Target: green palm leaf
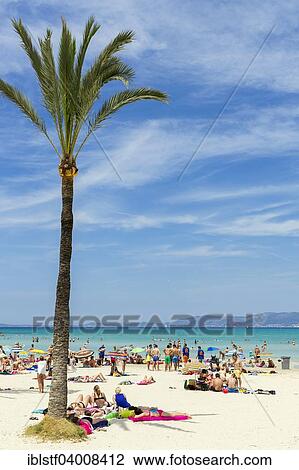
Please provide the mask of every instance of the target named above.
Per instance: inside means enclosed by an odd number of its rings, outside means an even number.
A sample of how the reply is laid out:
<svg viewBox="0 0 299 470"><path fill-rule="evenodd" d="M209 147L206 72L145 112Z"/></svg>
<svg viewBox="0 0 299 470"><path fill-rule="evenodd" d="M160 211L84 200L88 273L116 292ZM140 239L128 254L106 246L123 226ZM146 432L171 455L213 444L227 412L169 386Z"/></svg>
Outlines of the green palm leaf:
<svg viewBox="0 0 299 470"><path fill-rule="evenodd" d="M119 109L124 106L131 103L141 100L145 100L152 99L164 102L168 101L167 95L161 91L149 88L141 88L137 89L127 90L114 94L109 100L105 101L97 114L93 118L90 122L90 128L95 131L101 124L105 120Z"/></svg>
<svg viewBox="0 0 299 470"><path fill-rule="evenodd" d="M44 39L39 39L40 49L42 60L42 64L39 76L39 83L43 96L45 106L49 113L51 114L54 121L63 151L65 147L65 142L63 130L63 119L61 101L61 96L59 82L57 75L56 68L51 39L52 35L51 31L48 29Z"/></svg>
<svg viewBox="0 0 299 470"><path fill-rule="evenodd" d="M78 149L76 153L76 158L80 151L85 144L91 134L101 126L102 122L108 119L108 118L122 107L131 103L142 100L157 100L163 102L168 102L168 95L158 90L153 89L149 88L137 88L139 89L126 90L115 94L109 99L105 101L100 109L89 121L89 128L87 133Z"/></svg>
<svg viewBox="0 0 299 470"><path fill-rule="evenodd" d="M40 74L42 65L42 60L39 51L34 47L29 33L22 23L21 19L18 20L13 18L12 23L14 29L19 36L21 40L21 44L24 50L29 58L31 62L32 66L36 73L38 78L40 78Z"/></svg>
<svg viewBox="0 0 299 470"><path fill-rule="evenodd" d="M55 145L48 135L45 123L38 115L29 99L18 90L17 89L1 79L0 80L0 93L16 105L29 120L45 135L59 156L59 153Z"/></svg>
<svg viewBox="0 0 299 470"><path fill-rule="evenodd" d="M92 15L87 22L85 28L82 41L78 51L77 56L75 68L75 72L77 91L79 88L83 66L88 47L92 39L100 28L100 25L95 22L95 19Z"/></svg>

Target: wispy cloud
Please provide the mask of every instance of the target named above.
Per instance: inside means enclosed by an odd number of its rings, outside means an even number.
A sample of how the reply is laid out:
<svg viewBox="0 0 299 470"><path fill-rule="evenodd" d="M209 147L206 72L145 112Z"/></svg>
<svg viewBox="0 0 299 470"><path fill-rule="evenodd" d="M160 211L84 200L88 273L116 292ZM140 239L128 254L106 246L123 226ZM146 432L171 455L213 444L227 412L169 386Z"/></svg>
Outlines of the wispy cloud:
<svg viewBox="0 0 299 470"><path fill-rule="evenodd" d="M287 210L283 211L269 211L265 213L260 213L251 215L241 216L220 221L205 225L204 227L200 228L199 232L221 235L246 236L246 237L257 236L283 236L299 236L299 218L298 213L293 215Z"/></svg>
<svg viewBox="0 0 299 470"><path fill-rule="evenodd" d="M217 248L211 245L201 245L197 246L194 246L190 248L184 249L169 249L159 252L160 255L175 257L187 258L192 257L190 258L203 257L234 257L247 256L249 255L248 251L229 247L222 249Z"/></svg>
<svg viewBox="0 0 299 470"><path fill-rule="evenodd" d="M169 197L166 201L173 203L184 203L199 202L218 201L230 199L251 198L262 197L272 195L295 194L299 192L299 185L293 184L289 185L286 184L282 185L278 185L258 186L237 188L233 188L229 190L223 190L216 188L212 190L193 190L184 192ZM277 204L281 206L281 203Z"/></svg>
<svg viewBox="0 0 299 470"><path fill-rule="evenodd" d="M45 28L49 20L45 12L50 8L53 13L51 22L55 29L59 28L61 13L66 15L77 35L82 29L82 20L95 13L103 26L101 38L94 45L94 50L98 49L100 43L105 42L120 30L127 28L136 30L138 41L129 49L126 55L140 59L147 58L141 72L151 74L156 73L165 80L171 80L171 75L175 74L177 80L183 83L198 82L206 86L228 87L235 83L265 35L273 24L278 24L274 35L247 78L245 86L278 90L289 92L298 91L299 87L297 77L299 73L297 23L299 9L297 1L279 2L253 0L250 4L244 1L219 3L214 1L204 2L169 0L152 0L150 10L146 0L120 0L112 5L109 0L102 0L100 11L98 0L90 0L86 3L79 0L51 0L37 0L34 4L40 7L35 9L29 4L25 10L16 2L1 0L2 13L9 11L13 14L23 14L36 35ZM8 32L10 23L5 20L0 31L0 37L6 47L1 48L0 64L7 62L9 68L3 66L3 72L20 70L22 64L15 52L15 38L12 43L13 34ZM165 74L165 70L172 73Z"/></svg>

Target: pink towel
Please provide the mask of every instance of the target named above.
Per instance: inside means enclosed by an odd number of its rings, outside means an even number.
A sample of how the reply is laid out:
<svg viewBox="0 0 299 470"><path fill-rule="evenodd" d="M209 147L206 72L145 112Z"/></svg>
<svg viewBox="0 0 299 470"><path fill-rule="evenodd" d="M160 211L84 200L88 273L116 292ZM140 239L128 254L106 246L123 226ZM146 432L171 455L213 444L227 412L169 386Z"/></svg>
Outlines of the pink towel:
<svg viewBox="0 0 299 470"><path fill-rule="evenodd" d="M185 415L177 415L175 416L149 416L137 417L139 416L133 417L129 417L130 420L135 422L142 421L167 421L174 420L178 421L181 420L185 420L189 419L189 417Z"/></svg>

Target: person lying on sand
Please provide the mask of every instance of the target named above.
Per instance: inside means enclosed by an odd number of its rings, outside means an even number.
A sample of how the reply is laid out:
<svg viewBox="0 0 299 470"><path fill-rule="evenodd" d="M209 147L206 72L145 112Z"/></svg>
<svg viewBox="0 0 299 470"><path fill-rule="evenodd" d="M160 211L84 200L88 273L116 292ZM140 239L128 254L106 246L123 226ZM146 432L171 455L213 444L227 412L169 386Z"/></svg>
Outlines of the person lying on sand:
<svg viewBox="0 0 299 470"><path fill-rule="evenodd" d="M93 431L104 427L108 426L108 420L102 418L95 421L94 417L93 417L88 414L81 417L78 417L76 414L72 413L67 418L68 420L81 427L84 431L86 435L89 435L93 433Z"/></svg>
<svg viewBox="0 0 299 470"><path fill-rule="evenodd" d="M136 383L139 385L146 385L151 384L156 382L152 376L148 377L146 376L140 381Z"/></svg>
<svg viewBox="0 0 299 470"><path fill-rule="evenodd" d="M76 400L70 404L70 405L67 409L67 416L74 414L78 416L82 416L87 412L85 411L90 411L93 418L101 418L105 415L105 410L102 408L95 407L93 401L92 397L89 395L85 395L87 396L83 397L83 394L79 394Z"/></svg>
<svg viewBox="0 0 299 470"><path fill-rule="evenodd" d="M135 415L139 417L137 418L146 417L154 417L173 416L177 416L179 415L184 416L188 416L189 420L193 418L185 412L175 411L169 411L169 412L161 410L155 407L151 408L144 410L141 409L143 408L138 408L134 409Z"/></svg>
<svg viewBox="0 0 299 470"><path fill-rule="evenodd" d="M82 383L103 382L107 382L107 381L101 372L96 375L94 376L87 376L89 375L84 376L80 376L72 378L68 379L72 381Z"/></svg>

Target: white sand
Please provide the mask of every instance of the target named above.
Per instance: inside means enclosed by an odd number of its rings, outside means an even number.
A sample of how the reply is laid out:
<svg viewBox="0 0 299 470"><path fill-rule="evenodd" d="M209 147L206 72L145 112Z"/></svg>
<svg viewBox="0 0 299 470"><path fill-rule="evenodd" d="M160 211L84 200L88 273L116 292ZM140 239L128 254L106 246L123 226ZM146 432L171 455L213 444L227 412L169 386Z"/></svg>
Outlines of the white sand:
<svg viewBox="0 0 299 470"><path fill-rule="evenodd" d="M0 389L10 387L12 391L0 391L0 449L44 449L48 448L83 449L247 449L293 449L299 447L299 369L289 371L281 371L277 374L245 377L252 388L276 389L277 394L273 396L216 393L212 392L184 391L183 384L186 377L174 372L166 373L162 371L153 373L157 383L146 386L131 385L122 387L129 401L135 405L155 405L165 410L176 410L188 412L193 415L193 420L180 422L172 421L167 422L135 423L125 420L118 420L104 432L97 432L81 444L76 443L45 444L26 439L22 435L23 427L38 421L29 421L33 409L47 407L48 393L41 395L35 390L29 390L30 386L36 385L35 375L0 376ZM78 393L91 393L94 384L80 384L69 382L70 402L74 400ZM123 378L107 377L108 383L100 384L109 401L115 388ZM138 382L146 373L145 366L128 366L129 380ZM110 368L100 368L104 375L108 374ZM77 369L81 375L83 369ZM177 387L173 391L169 386ZM91 370L84 370L90 374Z"/></svg>

